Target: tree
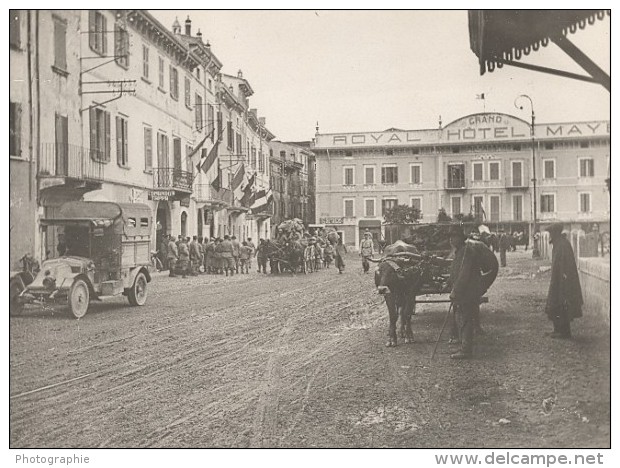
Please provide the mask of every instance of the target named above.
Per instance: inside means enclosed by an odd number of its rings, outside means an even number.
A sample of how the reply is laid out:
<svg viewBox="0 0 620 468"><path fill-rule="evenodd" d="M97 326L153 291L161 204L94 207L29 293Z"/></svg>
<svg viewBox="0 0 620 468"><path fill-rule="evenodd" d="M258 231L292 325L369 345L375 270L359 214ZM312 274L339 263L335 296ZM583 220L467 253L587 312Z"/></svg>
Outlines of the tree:
<svg viewBox="0 0 620 468"><path fill-rule="evenodd" d="M455 216L455 220L459 221L461 223L473 222L477 221L476 217L471 213L465 215L461 213L460 213L456 215Z"/></svg>
<svg viewBox="0 0 620 468"><path fill-rule="evenodd" d="M421 216L420 210L414 207L404 204L398 205L386 211L384 215L384 219L386 223L391 224L410 224L417 223Z"/></svg>
<svg viewBox="0 0 620 468"><path fill-rule="evenodd" d="M446 222L450 222L453 220L452 219L446 212L445 208L440 208L438 213L437 220L438 223Z"/></svg>

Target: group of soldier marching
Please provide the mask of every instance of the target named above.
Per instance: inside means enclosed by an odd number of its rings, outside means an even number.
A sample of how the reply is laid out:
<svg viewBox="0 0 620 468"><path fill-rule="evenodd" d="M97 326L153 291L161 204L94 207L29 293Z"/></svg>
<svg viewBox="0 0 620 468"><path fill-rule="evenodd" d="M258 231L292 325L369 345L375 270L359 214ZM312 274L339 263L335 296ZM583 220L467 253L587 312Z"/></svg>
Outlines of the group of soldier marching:
<svg viewBox="0 0 620 468"><path fill-rule="evenodd" d="M235 236L226 235L222 238L206 238L195 236L191 239L180 235L176 239L171 235L166 235L162 240L158 254L163 269L170 271L170 277L182 276L184 279L188 276L196 276L202 273L211 274L224 274L232 277L235 273L248 274L252 265L252 260L258 252L256 247L251 238L240 243Z"/></svg>

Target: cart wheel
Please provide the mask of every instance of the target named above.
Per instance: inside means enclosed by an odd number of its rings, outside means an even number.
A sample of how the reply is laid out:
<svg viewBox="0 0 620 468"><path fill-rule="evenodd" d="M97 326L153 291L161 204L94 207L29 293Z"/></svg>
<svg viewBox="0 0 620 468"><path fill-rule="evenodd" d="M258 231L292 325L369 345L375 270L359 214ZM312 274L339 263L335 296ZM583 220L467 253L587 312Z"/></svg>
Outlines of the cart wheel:
<svg viewBox="0 0 620 468"><path fill-rule="evenodd" d="M17 277L10 281L9 292L10 303L9 312L10 316L15 316L20 315L23 311L24 305L17 300L19 295L25 288L24 284L21 278Z"/></svg>
<svg viewBox="0 0 620 468"><path fill-rule="evenodd" d="M146 303L147 295L147 281L144 273L139 273L136 278L133 285L128 293L128 300L132 306L141 306Z"/></svg>
<svg viewBox="0 0 620 468"><path fill-rule="evenodd" d="M84 280L78 278L71 287L68 300L70 311L75 318L81 318L86 314L89 304L90 294L88 286Z"/></svg>

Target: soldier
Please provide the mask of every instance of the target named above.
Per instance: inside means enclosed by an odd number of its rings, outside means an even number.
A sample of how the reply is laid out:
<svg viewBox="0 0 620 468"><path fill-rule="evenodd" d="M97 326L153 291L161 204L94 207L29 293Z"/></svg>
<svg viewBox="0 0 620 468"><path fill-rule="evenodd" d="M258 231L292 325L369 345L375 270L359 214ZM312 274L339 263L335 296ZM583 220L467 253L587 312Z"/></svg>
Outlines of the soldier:
<svg viewBox="0 0 620 468"><path fill-rule="evenodd" d="M215 250L215 239L211 238L207 243L205 247L205 271L210 274L215 274L215 256L214 258Z"/></svg>
<svg viewBox="0 0 620 468"><path fill-rule="evenodd" d="M252 268L252 259L255 255L256 247L254 243L252 242L252 238L248 237L247 240L247 245L251 250L250 257L248 260L248 266L251 271Z"/></svg>
<svg viewBox="0 0 620 468"><path fill-rule="evenodd" d="M372 235L367 229L364 234L364 238L360 244L360 255L362 259L362 264L364 273L368 273L370 265L369 264L368 258L372 258L373 254L373 244Z"/></svg>
<svg viewBox="0 0 620 468"><path fill-rule="evenodd" d="M264 239L259 239L259 243L255 253L256 258L257 256L258 268L258 273L261 273L261 269L264 274L266 274L266 268L268 256L268 245Z"/></svg>
<svg viewBox="0 0 620 468"><path fill-rule="evenodd" d="M157 254L160 261L162 265L162 270L166 270L168 269L167 260L168 240L166 235L163 235L160 243L160 247L158 252Z"/></svg>
<svg viewBox="0 0 620 468"><path fill-rule="evenodd" d="M552 253L552 259L551 278L545 311L549 319L553 322L554 330L546 335L552 338L567 339L571 338L570 323L572 319L581 317L583 301L579 278L573 251L570 243L562 234L563 225L557 222L546 229L550 234L550 242L553 246Z"/></svg>
<svg viewBox="0 0 620 468"><path fill-rule="evenodd" d="M220 245L220 250L222 265L224 269L226 276L229 276L230 271L230 277L234 275L236 269L235 264L233 253L233 245L228 235L225 235L223 240Z"/></svg>
<svg viewBox="0 0 620 468"><path fill-rule="evenodd" d="M170 277L174 277L178 275L176 275L176 266L178 259L178 249L176 244L172 235L168 236L168 244L167 253L168 265L170 272Z"/></svg>
<svg viewBox="0 0 620 468"><path fill-rule="evenodd" d="M488 289L497 276L498 266L496 256L480 241L467 240L460 226L452 226L450 233L450 242L455 251L455 256L451 266L450 281L452 288L450 298L453 303L456 322L461 343L461 350L451 355L451 359L468 359L472 357L473 349L473 333L479 310L480 299Z"/></svg>
<svg viewBox="0 0 620 468"><path fill-rule="evenodd" d="M215 240L214 255L214 267L216 274L223 274L223 267L222 248L222 244L223 240L219 237Z"/></svg>
<svg viewBox="0 0 620 468"><path fill-rule="evenodd" d="M343 242L341 237L339 237L338 242L334 249L335 255L336 266L339 270L339 274L342 274L345 268L344 256L347 252L346 246Z"/></svg>
<svg viewBox="0 0 620 468"><path fill-rule="evenodd" d="M239 258L240 254L239 250L241 246L239 242L237 240L236 236L233 235L231 238L232 249L233 249L232 253L235 266L235 269L236 273L239 273Z"/></svg>
<svg viewBox="0 0 620 468"><path fill-rule="evenodd" d="M178 247L178 268L182 275L182 278L185 279L186 278L190 268L190 256L188 244L186 239L181 238Z"/></svg>
<svg viewBox="0 0 620 468"><path fill-rule="evenodd" d="M244 274L249 274L249 262L252 253L252 249L248 246L246 241L244 241L239 249L240 273Z"/></svg>
<svg viewBox="0 0 620 468"><path fill-rule="evenodd" d="M191 276L197 276L199 272L199 266L202 260L202 255L200 246L197 239L197 236L193 236L191 243L189 245L190 262L191 264L190 272Z"/></svg>

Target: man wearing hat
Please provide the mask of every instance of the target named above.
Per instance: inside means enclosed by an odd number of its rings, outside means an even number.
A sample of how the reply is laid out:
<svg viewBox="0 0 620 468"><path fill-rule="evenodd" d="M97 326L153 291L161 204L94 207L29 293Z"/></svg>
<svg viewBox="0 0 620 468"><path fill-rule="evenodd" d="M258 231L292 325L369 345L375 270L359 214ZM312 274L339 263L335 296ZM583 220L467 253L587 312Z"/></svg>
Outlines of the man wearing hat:
<svg viewBox="0 0 620 468"><path fill-rule="evenodd" d="M369 273L369 263L368 258L372 258L373 254L373 244L372 235L368 229L364 233L364 237L360 244L360 255L362 258L362 264L364 273Z"/></svg>
<svg viewBox="0 0 620 468"><path fill-rule="evenodd" d="M495 256L484 243L472 240L467 240L460 226L455 225L450 228L450 242L455 251L455 256L452 264L449 281L452 286L452 290L450 295L453 305L458 334L461 342L461 350L451 355L451 359L467 359L472 357L473 349L473 335L475 322L479 320L479 310L480 300L494 281L498 272L498 263Z"/></svg>
<svg viewBox="0 0 620 468"><path fill-rule="evenodd" d="M572 246L568 240L562 235L563 225L560 223L556 223L547 228L550 234L550 242L553 246L552 257L551 278L545 312L553 324L555 330L547 335L552 338L567 339L571 337L570 323L572 319L583 316L581 308L583 304L582 293Z"/></svg>
<svg viewBox="0 0 620 468"><path fill-rule="evenodd" d="M506 267L506 253L511 247L511 241L510 236L505 233L503 228L500 228L499 231L500 236L499 239L500 261L502 267Z"/></svg>

